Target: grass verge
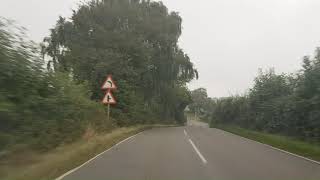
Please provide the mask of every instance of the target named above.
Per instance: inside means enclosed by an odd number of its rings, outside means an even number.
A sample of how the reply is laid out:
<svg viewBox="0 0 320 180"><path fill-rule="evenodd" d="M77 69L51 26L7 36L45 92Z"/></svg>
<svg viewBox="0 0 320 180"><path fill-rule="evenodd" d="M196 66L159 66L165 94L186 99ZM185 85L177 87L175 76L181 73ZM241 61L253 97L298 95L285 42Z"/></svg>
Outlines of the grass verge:
<svg viewBox="0 0 320 180"><path fill-rule="evenodd" d="M133 135L150 128L157 127L165 127L163 126L153 126L147 125L145 126L139 126L124 128L120 128L116 129L109 133L105 134L95 135L85 140L83 139L71 144L61 146L58 148L49 152L42 154L37 154L25 152L25 153L15 155L15 158L0 162L0 167L5 174L1 174L0 179L17 180L52 180L63 174L68 171L82 164L87 161L91 158L100 153L111 147L117 143Z"/></svg>
<svg viewBox="0 0 320 180"><path fill-rule="evenodd" d="M256 141L273 146L273 147L281 149L301 156L318 161L320 161L320 145L318 144L313 144L303 141L288 137L284 136L265 133L246 129L234 126L219 125L214 127L246 138Z"/></svg>

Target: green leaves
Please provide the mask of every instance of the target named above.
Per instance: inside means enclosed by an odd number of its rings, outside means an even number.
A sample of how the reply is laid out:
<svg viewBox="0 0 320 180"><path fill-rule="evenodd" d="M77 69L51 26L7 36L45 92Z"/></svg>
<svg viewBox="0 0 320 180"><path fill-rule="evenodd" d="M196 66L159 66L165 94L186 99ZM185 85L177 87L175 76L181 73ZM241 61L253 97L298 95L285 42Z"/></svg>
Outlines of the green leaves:
<svg viewBox="0 0 320 180"><path fill-rule="evenodd" d="M214 106L212 118L212 126L216 123L224 123L235 124L242 127L282 134L304 138L310 141L315 141L320 142L320 135L319 131L320 125L320 90L320 72L319 49L317 49L314 59L308 57L304 57L301 73L294 75L276 74L273 69L265 72L260 71L258 77L256 77L253 88L249 91L247 95L219 99Z"/></svg>
<svg viewBox="0 0 320 180"><path fill-rule="evenodd" d="M101 98L102 94L100 86L107 74L113 74L114 78L119 82L120 93L116 94L119 100L119 104L115 107L117 112L114 116L132 120L143 117L143 113L152 114L156 112L159 119L174 118L176 113L180 114L182 110L173 108L175 112L171 112L173 107L178 106L187 100L178 98L174 100L170 98L184 87L186 83L190 81L198 75L192 64L188 56L178 47L177 43L181 33L181 17L175 12L169 13L167 9L162 2L140 1L123 0L119 1L107 0L101 1L92 1L82 5L74 13L70 21L66 21L63 17L59 19L55 28L51 30L51 36L45 39L45 44L44 53L52 57L55 71L60 71L71 70L75 78L80 81L88 81L93 92L92 99L97 100ZM144 111L139 111L140 107ZM157 107L156 111L153 107ZM126 117L122 117L125 113Z"/></svg>
<svg viewBox="0 0 320 180"><path fill-rule="evenodd" d="M21 28L18 28L4 20L0 20L0 151L16 144L25 144L34 148L44 150L52 148L57 146L64 142L68 142L80 137L88 126L98 127L97 130L106 130L112 127L111 122L106 122L106 117L103 105L90 100L91 93L86 82L79 84L70 73L54 72L44 70L42 60L39 55L38 48L31 42L24 40L25 36L23 32L19 32Z"/></svg>

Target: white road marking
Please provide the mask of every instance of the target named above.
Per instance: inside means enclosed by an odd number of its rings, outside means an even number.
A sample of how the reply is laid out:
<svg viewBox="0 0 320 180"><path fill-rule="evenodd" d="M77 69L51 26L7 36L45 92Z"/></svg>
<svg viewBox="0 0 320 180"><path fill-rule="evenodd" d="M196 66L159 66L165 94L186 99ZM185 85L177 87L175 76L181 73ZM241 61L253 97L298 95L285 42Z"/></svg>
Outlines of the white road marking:
<svg viewBox="0 0 320 180"><path fill-rule="evenodd" d="M191 139L189 139L189 141L192 146L200 158L204 164L207 164L207 161L196 146L195 145Z"/></svg>
<svg viewBox="0 0 320 180"><path fill-rule="evenodd" d="M188 135L185 129L184 128L184 133L187 138L188 136Z"/></svg>
<svg viewBox="0 0 320 180"><path fill-rule="evenodd" d="M115 147L129 140L142 133L143 132L141 132L137 134L127 138L118 143L105 151L97 155L91 159L79 166L69 171L57 178L54 180L61 180L67 176L78 170L82 167L94 160L103 154L111 150Z"/></svg>

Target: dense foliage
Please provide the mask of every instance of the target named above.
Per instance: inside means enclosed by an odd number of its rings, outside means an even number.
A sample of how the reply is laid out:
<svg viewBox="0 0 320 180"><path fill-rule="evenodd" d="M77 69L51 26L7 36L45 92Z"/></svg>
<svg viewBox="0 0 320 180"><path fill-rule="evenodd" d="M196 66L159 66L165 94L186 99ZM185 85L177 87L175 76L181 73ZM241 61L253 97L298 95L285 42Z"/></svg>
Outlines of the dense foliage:
<svg viewBox="0 0 320 180"><path fill-rule="evenodd" d="M55 147L62 143L71 141L84 135L87 129L91 129L95 131L107 130L113 127L114 122L107 121L105 109L99 101L104 94L100 89L102 83L108 74L112 74L116 80L119 90L114 93L118 101L117 105L112 108L111 117L119 126L146 123L181 123L185 122L184 110L191 100L189 91L186 87L186 83L196 77L197 73L188 57L177 45L178 39L181 33L181 17L175 12L169 13L166 7L160 2L156 2L133 0L110 0L98 1L94 0L86 4L81 5L78 10L74 11L72 18L68 21L61 16L49 35L39 47L33 43L25 40L24 29L19 27L4 19L0 19L0 151L16 144L21 144L45 150Z"/></svg>
<svg viewBox="0 0 320 180"><path fill-rule="evenodd" d="M102 119L106 119L104 109L100 104L90 100L90 91L85 83L81 84L76 83L71 76L65 73L55 72L48 72L43 69L43 60L39 57L40 53L37 47L31 42L25 41L24 36L23 29L15 26L9 21L1 19L0 24L0 125L0 150L14 144L20 144L31 145L36 148L45 149L51 148L61 143L70 141L81 136L89 125L93 127L111 127L110 124L104 123Z"/></svg>
<svg viewBox="0 0 320 180"><path fill-rule="evenodd" d="M169 13L167 8L160 2L133 0L94 0L86 4L81 5L78 10L74 12L70 20L60 17L55 28L51 30L51 35L45 41L43 45L43 53L52 57L47 67L56 71L70 71L76 80L89 82L90 88L93 93L91 99L100 100L103 94L100 89L101 84L104 80L107 74L112 74L117 83L119 90L114 94L119 103L113 108L112 115L119 125L128 125L137 123L161 122L174 120L182 124L185 120L183 111L191 100L189 92L185 84L196 77L197 73L187 55L177 45L178 39L181 34L181 17L175 12Z"/></svg>
<svg viewBox="0 0 320 180"><path fill-rule="evenodd" d="M266 72L260 71L259 75L255 79L253 88L246 94L242 96L238 96L223 98L213 101L214 105L211 125L214 126L218 124L231 124L256 130L282 134L306 139L314 141L320 142L320 49L317 48L315 58L305 57L303 61L303 68L299 73L290 75L282 74L276 74L273 69Z"/></svg>

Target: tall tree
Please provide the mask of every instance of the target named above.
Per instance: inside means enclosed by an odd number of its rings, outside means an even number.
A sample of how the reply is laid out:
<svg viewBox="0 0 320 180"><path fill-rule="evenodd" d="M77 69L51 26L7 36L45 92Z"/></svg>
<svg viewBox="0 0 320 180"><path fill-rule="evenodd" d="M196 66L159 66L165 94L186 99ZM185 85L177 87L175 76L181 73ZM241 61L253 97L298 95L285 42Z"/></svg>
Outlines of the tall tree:
<svg viewBox="0 0 320 180"><path fill-rule="evenodd" d="M171 99L182 89L188 93L184 86L188 82L197 76L197 72L194 68L188 56L178 47L177 43L181 33L181 24L182 20L178 13L174 12L169 13L167 8L160 2L132 0L94 0L82 5L79 9L73 13L71 20L67 21L63 18L59 19L55 28L51 30L51 36L45 39L44 53L52 57L53 67L55 71L70 70L77 80L90 82L93 93L92 99L97 99L101 98L100 85L107 74L113 74L115 78L119 83L119 92L117 96L121 103L117 107L119 114L123 113L129 116L137 109L142 109L149 112L156 112L163 119L175 118L179 112L174 107L181 103L180 99Z"/></svg>

